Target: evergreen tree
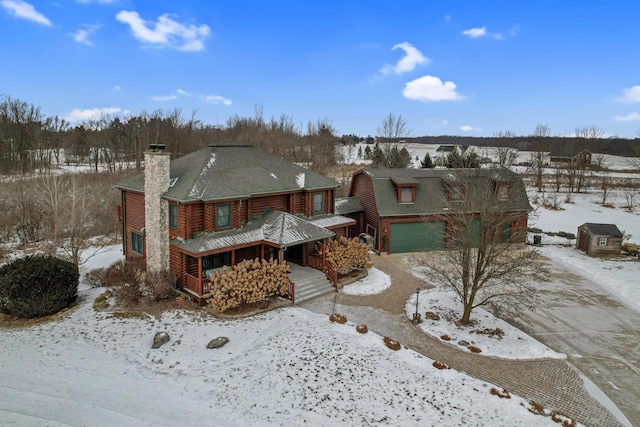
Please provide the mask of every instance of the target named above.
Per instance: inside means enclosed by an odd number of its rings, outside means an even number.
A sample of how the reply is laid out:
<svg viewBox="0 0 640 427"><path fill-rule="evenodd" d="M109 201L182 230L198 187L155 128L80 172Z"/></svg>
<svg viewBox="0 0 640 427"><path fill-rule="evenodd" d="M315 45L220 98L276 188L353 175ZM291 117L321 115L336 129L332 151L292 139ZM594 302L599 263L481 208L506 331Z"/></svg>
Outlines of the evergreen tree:
<svg viewBox="0 0 640 427"><path fill-rule="evenodd" d="M362 147L360 146L359 145L357 157L360 159L362 159L363 153Z"/></svg>
<svg viewBox="0 0 640 427"><path fill-rule="evenodd" d="M370 160L372 159L372 151L369 145L368 144L365 148L364 153L364 157L365 159Z"/></svg>
<svg viewBox="0 0 640 427"><path fill-rule="evenodd" d="M423 168L434 168L434 166L435 166L431 157L429 153L427 152L421 162L420 167Z"/></svg>

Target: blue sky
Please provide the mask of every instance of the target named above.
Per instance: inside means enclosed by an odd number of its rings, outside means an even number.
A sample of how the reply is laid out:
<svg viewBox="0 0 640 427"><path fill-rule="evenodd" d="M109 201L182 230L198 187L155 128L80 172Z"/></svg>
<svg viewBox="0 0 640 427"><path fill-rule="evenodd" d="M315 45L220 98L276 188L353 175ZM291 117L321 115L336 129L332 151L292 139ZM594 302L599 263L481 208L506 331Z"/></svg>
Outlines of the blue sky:
<svg viewBox="0 0 640 427"><path fill-rule="evenodd" d="M266 119L288 115L303 131L308 121L329 118L339 134L375 135L376 128L389 113L403 116L412 136L435 135L491 136L507 129L519 135L532 134L537 124L548 125L553 135L570 136L576 128L598 126L610 136L633 138L640 127L640 4L637 0L613 1L353 1L208 1L59 0L46 1L0 0L0 93L40 106L47 116L59 115L74 122L103 113L123 115L179 108L187 118L196 110L198 119L211 124L224 124L230 115L252 116L259 105Z"/></svg>

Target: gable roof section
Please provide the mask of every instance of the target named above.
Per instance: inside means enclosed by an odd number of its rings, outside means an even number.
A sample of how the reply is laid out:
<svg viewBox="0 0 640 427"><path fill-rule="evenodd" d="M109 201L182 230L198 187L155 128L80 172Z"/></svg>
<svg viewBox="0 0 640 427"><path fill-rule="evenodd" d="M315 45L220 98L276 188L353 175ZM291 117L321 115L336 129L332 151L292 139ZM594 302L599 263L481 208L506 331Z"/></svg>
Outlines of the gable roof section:
<svg viewBox="0 0 640 427"><path fill-rule="evenodd" d="M582 225L589 229L592 234L596 235L600 235L616 237L623 237L622 233L615 224L610 224L586 223Z"/></svg>
<svg viewBox="0 0 640 427"><path fill-rule="evenodd" d="M170 169L171 183L170 189L164 194L166 198L182 202L220 200L251 196L255 195L303 190L315 190L335 188L339 185L333 180L249 145L231 144L212 144L205 148L171 161ZM118 188L144 192L144 173L117 184Z"/></svg>
<svg viewBox="0 0 640 427"><path fill-rule="evenodd" d="M446 213L445 209L450 207L447 197L445 183L454 183L462 173L471 177L471 181L479 185L487 185L489 180L512 183L513 186L509 200L505 201L505 207L512 211L520 211L527 212L533 210L528 200L523 181L520 176L506 169L373 169L362 171L371 178L376 206L380 217L397 216L434 215ZM414 203L398 203L397 189L393 182L409 182L414 179L417 183Z"/></svg>
<svg viewBox="0 0 640 427"><path fill-rule="evenodd" d="M263 242L270 243L279 247L287 247L333 237L335 233L317 225L312 222L288 213L279 211L267 210L260 216L248 223L240 229L221 232L203 233L189 240L174 240L171 244L180 248L189 253L196 254L219 251L237 246L256 244Z"/></svg>

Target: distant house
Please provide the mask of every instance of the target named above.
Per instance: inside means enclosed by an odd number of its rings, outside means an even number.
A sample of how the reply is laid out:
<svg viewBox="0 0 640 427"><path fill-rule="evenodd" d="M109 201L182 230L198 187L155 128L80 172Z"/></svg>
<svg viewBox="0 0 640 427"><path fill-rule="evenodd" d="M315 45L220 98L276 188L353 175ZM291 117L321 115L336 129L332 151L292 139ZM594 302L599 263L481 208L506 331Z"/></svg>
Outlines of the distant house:
<svg viewBox="0 0 640 427"><path fill-rule="evenodd" d="M592 256L612 256L619 255L621 248L623 235L616 225L610 224L586 223L578 227L576 246L579 249Z"/></svg>
<svg viewBox="0 0 640 427"><path fill-rule="evenodd" d="M581 167L587 167L591 165L592 159L592 154L589 150L585 149L573 148L569 146L565 147L560 145L552 150L549 155L551 163L560 164L568 164Z"/></svg>
<svg viewBox="0 0 640 427"><path fill-rule="evenodd" d="M170 270L176 274L178 287L200 300L207 291L209 273L223 266L232 266L243 260L256 258L290 262L326 271L324 248L327 239L349 235L349 228L357 224L354 219L334 214L337 182L248 145L213 145L171 161L169 153L158 151L145 151L145 172L118 184L122 199L120 210L124 253L127 259L143 259L148 270Z"/></svg>
<svg viewBox="0 0 640 427"><path fill-rule="evenodd" d="M353 175L349 196L358 198L362 205L362 219L356 222L362 232L374 237L375 246L380 252L397 253L427 250L441 250L450 247L449 236L456 232L454 216L462 204L459 199L469 189L465 186L493 189L497 206L504 211L510 213L510 221L495 232L507 242L525 242L528 214L531 210L522 179L516 174L508 170L484 169L375 169L358 171ZM352 211L343 213L355 219L359 213ZM464 183L455 178L465 175Z"/></svg>

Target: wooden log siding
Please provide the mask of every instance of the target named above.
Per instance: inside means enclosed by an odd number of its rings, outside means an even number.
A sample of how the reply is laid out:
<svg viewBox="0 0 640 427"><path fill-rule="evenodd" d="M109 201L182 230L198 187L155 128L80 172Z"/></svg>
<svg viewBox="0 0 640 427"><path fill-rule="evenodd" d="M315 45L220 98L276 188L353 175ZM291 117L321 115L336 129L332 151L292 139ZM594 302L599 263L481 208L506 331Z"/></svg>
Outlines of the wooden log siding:
<svg viewBox="0 0 640 427"><path fill-rule="evenodd" d="M350 192L350 196L357 196L360 200L364 208L363 223L363 232L366 232L366 226L367 224L377 229L380 228L379 220L380 220L375 201L374 193L371 178L364 173L358 173L353 179ZM376 246L378 243L376 238L376 240Z"/></svg>
<svg viewBox="0 0 640 427"><path fill-rule="evenodd" d="M250 205L248 213L249 219L254 215L260 214L269 208L275 210L287 212L288 210L288 193L278 194L265 196L255 197L250 198Z"/></svg>
<svg viewBox="0 0 640 427"><path fill-rule="evenodd" d="M126 259L137 259L142 258L144 261L144 255L142 256L132 251L131 232L133 231L143 236L143 248L146 248L146 240L143 231L145 224L145 209L144 194L140 193L122 190L123 192L125 207L124 218L126 226L124 239L126 239Z"/></svg>

